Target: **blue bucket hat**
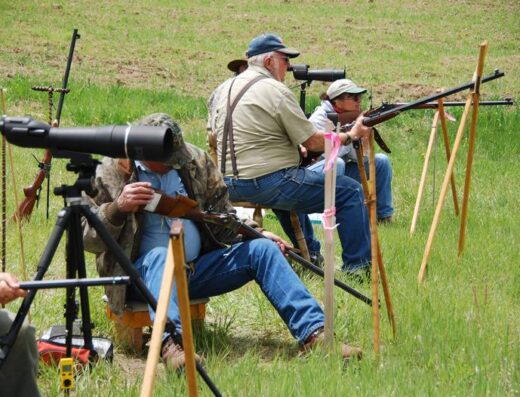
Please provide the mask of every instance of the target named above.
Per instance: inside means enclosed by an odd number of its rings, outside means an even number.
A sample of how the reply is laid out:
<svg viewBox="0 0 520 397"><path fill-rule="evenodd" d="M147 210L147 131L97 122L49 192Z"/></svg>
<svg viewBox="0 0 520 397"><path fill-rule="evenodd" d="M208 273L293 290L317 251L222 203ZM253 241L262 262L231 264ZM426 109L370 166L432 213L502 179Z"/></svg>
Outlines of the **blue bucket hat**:
<svg viewBox="0 0 520 397"><path fill-rule="evenodd" d="M300 52L293 48L286 47L283 43L281 38L271 33L267 33L256 37L250 42L246 54L248 58L253 56L275 51L286 54L290 58L294 58L300 55Z"/></svg>

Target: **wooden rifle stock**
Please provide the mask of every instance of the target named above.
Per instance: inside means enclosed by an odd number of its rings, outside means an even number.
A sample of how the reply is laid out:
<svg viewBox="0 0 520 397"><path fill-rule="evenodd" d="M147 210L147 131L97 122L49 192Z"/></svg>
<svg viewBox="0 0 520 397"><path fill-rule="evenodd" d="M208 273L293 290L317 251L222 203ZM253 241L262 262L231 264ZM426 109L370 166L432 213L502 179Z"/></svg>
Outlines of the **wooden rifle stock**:
<svg viewBox="0 0 520 397"><path fill-rule="evenodd" d="M32 213L35 204L39 197L39 192L45 179L49 178L52 158L52 154L49 149L45 149L44 155L42 160L38 165L40 169L36 175L33 184L23 189L25 197L16 210L13 218L18 221L29 218ZM65 71L60 94L59 103L56 112L56 119L53 121L49 121L52 127L58 127L60 122L65 95L69 91L67 88L70 71L73 58L76 41L80 36L77 29L73 29L73 32ZM49 102L52 103L52 86L51 89Z"/></svg>
<svg viewBox="0 0 520 397"><path fill-rule="evenodd" d="M24 188L23 190L25 197L16 210L13 218L18 221L24 219L29 218L32 213L35 204L38 199L39 195L39 191L47 175L46 167L50 166L52 155L49 150L45 150L45 153L42 162L38 164L40 169L36 175L32 185Z"/></svg>

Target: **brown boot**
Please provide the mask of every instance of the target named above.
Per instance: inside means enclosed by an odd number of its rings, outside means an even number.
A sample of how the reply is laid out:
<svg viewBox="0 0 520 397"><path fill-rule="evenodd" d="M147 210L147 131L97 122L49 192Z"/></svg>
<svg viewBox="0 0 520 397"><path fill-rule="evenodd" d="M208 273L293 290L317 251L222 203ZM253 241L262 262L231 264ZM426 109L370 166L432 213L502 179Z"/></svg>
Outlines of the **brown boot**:
<svg viewBox="0 0 520 397"><path fill-rule="evenodd" d="M172 370L181 370L185 365L185 353L182 347L174 342L173 338L169 337L163 342L162 352L161 355L164 362L167 367ZM200 364L202 360L199 355L195 354L195 361Z"/></svg>
<svg viewBox="0 0 520 397"><path fill-rule="evenodd" d="M311 334L307 339L300 350L304 353L309 352L313 350L318 346L323 347L325 339L324 330L322 327ZM348 360L352 358L360 360L362 357L363 352L361 348L355 347L341 342L341 355L343 359Z"/></svg>

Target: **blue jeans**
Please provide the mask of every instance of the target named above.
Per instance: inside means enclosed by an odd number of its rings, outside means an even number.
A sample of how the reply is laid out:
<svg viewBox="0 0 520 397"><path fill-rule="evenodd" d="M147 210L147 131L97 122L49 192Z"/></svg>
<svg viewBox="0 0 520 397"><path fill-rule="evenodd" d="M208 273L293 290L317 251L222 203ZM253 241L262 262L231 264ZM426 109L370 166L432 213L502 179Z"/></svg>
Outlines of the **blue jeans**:
<svg viewBox="0 0 520 397"><path fill-rule="evenodd" d="M298 167L294 167L275 172L258 178L248 179L237 179L229 177L224 178L232 201L249 201L275 208L305 213L324 212L324 174ZM342 247L343 269L351 271L367 266L371 259L369 222L361 185L354 180L338 174L336 182L336 220L339 225L338 232Z"/></svg>
<svg viewBox="0 0 520 397"><path fill-rule="evenodd" d="M319 241L315 236L313 227L308 215L300 212L298 214L299 220L309 253L312 255L316 255L320 253L321 245ZM290 211L274 209L272 211L277 217L285 233L289 238L294 246L297 246L297 241L290 217ZM318 172L323 172L324 164L324 159L306 167L310 170ZM337 158L337 169L336 171L338 175L345 175L345 163L342 158Z"/></svg>
<svg viewBox="0 0 520 397"><path fill-rule="evenodd" d="M376 184L376 196L377 218L380 219L392 216L394 212L392 201L392 167L388 157L381 153L376 153L375 158ZM357 163L352 161L348 161L345 166L345 175L354 179L360 182L360 176ZM369 175L369 170L368 159L365 159L364 163L367 175L367 178Z"/></svg>
<svg viewBox="0 0 520 397"><path fill-rule="evenodd" d="M195 271L189 275L189 295L191 299L199 299L223 294L237 289L254 279L288 327L291 333L301 344L316 330L324 325L324 314L319 305L294 272L277 246L271 240L260 238L239 243L227 248L215 250L199 257L195 262ZM158 300L167 251L167 247L156 247L140 257L134 262L134 266L140 273L145 283L153 294ZM174 321L176 328L180 331L180 319L177 301L177 292L174 284L168 312L168 317ZM154 312L150 309L150 316L154 319Z"/></svg>

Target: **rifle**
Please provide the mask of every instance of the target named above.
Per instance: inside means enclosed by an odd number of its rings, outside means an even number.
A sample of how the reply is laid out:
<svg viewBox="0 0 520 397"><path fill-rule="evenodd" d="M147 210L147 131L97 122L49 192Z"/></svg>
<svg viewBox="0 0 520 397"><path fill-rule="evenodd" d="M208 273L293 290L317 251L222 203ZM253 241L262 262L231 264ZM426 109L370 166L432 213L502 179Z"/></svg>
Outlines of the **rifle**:
<svg viewBox="0 0 520 397"><path fill-rule="evenodd" d="M364 126L371 127L389 120L397 116L402 112L415 109L437 108L437 100L471 88L476 83L472 81L461 85L427 97L422 98L414 102L408 103L400 103L392 104L384 103L379 107L366 112L362 120ZM333 113L327 113L328 117L335 125L338 121L341 125L341 132L349 131L354 126L353 121L360 115L356 112L346 112L341 114ZM482 84L502 77L506 74L496 68L493 73L480 79ZM509 97L502 101L482 101L478 104L485 106L502 105L510 105L515 104ZM390 150L377 130L374 128L374 139L381 149L390 154ZM301 165L305 166L311 163L314 158L321 154L317 152L308 152L307 158L303 159ZM464 106L464 102L446 102L443 106Z"/></svg>
<svg viewBox="0 0 520 397"><path fill-rule="evenodd" d="M437 94L422 98L414 102L399 104L394 107L385 109L384 106L370 111L368 113L362 120L363 126L372 127L385 121L392 119L402 112L408 110L421 108L421 106L426 107L427 104L437 100L471 88L476 84L472 81L453 88L449 89ZM480 79L482 84L504 76L504 72L501 72L498 68L493 73ZM346 125L347 130L353 126L351 125Z"/></svg>
<svg viewBox="0 0 520 397"><path fill-rule="evenodd" d="M185 213L184 218L203 223L218 225L225 228L238 231L242 235L252 239L261 238L266 238L263 234L240 220L235 214L221 213L202 211L195 206ZM285 250L289 257L304 267L318 275L324 278L324 271L299 255L292 249ZM358 291L339 280L334 279L334 284L338 287L372 307L372 300Z"/></svg>
<svg viewBox="0 0 520 397"><path fill-rule="evenodd" d="M358 117L360 113L355 111L351 111L349 112L344 112L339 114L335 112L327 112L327 117L335 125L338 121L343 126L353 122ZM365 113L368 116L373 116L396 108L410 105L410 103L401 102L393 103L383 102L380 106ZM510 106L514 105L514 101L510 98L505 98L504 100L488 101L480 101L478 106L499 106L503 105ZM440 106L437 101L433 102L420 103L411 108L406 110L425 109L436 109ZM465 106L465 102L458 101L454 102L443 102L443 107L461 107Z"/></svg>
<svg viewBox="0 0 520 397"><path fill-rule="evenodd" d="M199 210L197 201L181 195L171 196L159 190L155 190L154 197L150 203L142 208L146 211L152 212L171 217L178 217L192 220L196 222L217 225L235 232L252 239L261 238L266 238L263 234L240 220L235 214L204 211ZM292 249L288 249L287 253L289 257L316 274L324 277L323 270L300 256ZM335 279L334 284L345 291L371 306L372 300L339 280Z"/></svg>
<svg viewBox="0 0 520 397"><path fill-rule="evenodd" d="M14 215L14 219L19 221L26 218L29 218L32 213L35 204L39 199L42 183L47 177L48 192L50 184L50 174L52 157L52 153L49 149L45 149L42 160L38 164L39 170L35 177L33 184L23 189L25 197L16 210ZM53 92L59 92L60 96L55 119L50 121L53 127L58 127L60 122L65 95L70 91L67 87L76 41L80 36L77 29L74 29L73 32L65 71L61 89L55 89L52 87L32 87L37 91L47 91L49 96L49 105L50 113L52 110L52 96ZM47 198L47 217L48 219L49 201L49 192Z"/></svg>

